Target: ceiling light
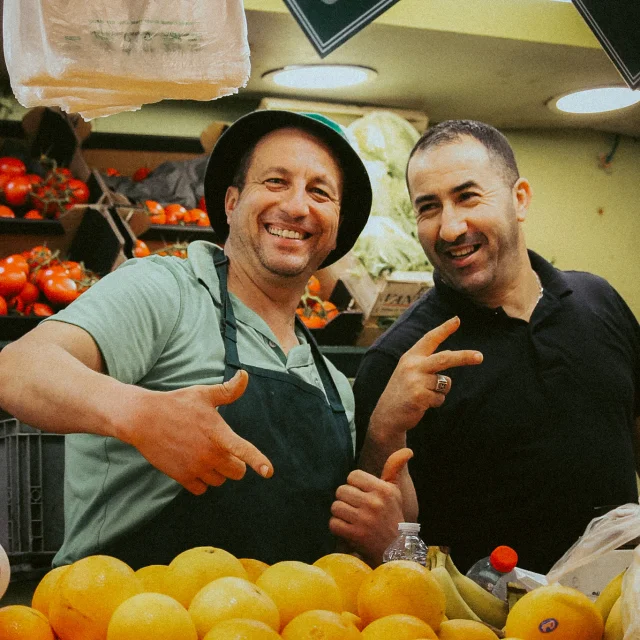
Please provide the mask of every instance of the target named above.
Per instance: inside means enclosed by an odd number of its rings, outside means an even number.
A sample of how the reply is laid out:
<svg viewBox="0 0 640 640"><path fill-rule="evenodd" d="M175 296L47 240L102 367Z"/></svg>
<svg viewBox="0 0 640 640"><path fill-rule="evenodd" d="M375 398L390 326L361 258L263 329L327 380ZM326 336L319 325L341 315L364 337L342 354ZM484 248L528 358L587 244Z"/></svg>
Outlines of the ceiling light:
<svg viewBox="0 0 640 640"><path fill-rule="evenodd" d="M378 73L374 70L366 67L347 65L294 65L266 72L262 77L267 78L280 86L301 89L332 89L356 85L372 80Z"/></svg>
<svg viewBox="0 0 640 640"><path fill-rule="evenodd" d="M581 114L598 113L621 109L640 102L640 91L634 91L626 87L605 87L569 93L550 102L550 104L560 111L568 113Z"/></svg>

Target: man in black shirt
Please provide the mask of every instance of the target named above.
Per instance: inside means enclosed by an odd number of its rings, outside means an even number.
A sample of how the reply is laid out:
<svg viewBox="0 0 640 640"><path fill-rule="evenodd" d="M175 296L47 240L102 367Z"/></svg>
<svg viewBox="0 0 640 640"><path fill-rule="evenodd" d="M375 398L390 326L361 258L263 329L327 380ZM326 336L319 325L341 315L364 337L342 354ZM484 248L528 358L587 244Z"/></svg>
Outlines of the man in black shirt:
<svg viewBox="0 0 640 640"><path fill-rule="evenodd" d="M363 476L350 477L348 489L339 490L332 529L379 560L402 501L402 518L416 517L416 495L422 534L428 544L450 545L455 563L463 570L501 544L511 545L519 554L519 566L544 573L576 541L599 507L637 501L636 475L640 405L640 328L628 306L604 279L587 273L560 271L527 248L522 227L531 197L530 184L519 175L514 155L505 137L490 126L470 121L447 121L427 131L417 143L408 162L407 179L421 243L434 268L435 287L407 311L366 353L355 381L356 419L360 448L359 469L379 476L388 456L408 445L414 452L407 477L395 487L396 510L383 508Z"/></svg>

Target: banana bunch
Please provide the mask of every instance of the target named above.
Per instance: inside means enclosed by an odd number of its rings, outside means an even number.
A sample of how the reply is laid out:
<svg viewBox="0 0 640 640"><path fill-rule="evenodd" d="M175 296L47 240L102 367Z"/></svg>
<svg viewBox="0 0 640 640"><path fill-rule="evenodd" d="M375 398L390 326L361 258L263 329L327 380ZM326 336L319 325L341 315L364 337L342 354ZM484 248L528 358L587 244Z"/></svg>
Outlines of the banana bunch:
<svg viewBox="0 0 640 640"><path fill-rule="evenodd" d="M505 624L508 612L508 605L485 590L471 579L463 574L457 569L450 556L439 547L430 545L427 556L427 566L440 585L445 594L446 600L445 614L450 619L466 619L485 623L497 629L502 629Z"/></svg>
<svg viewBox="0 0 640 640"><path fill-rule="evenodd" d="M621 618L621 598L622 582L625 571L623 571L609 582L599 595L594 604L601 614L605 625L603 640L622 640L624 635Z"/></svg>

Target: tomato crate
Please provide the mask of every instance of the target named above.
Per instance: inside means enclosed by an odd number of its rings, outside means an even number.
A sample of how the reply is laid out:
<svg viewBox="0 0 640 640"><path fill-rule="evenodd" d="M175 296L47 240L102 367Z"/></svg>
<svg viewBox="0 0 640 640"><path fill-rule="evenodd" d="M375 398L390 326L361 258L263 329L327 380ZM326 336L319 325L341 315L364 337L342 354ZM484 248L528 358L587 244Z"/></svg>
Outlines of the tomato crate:
<svg viewBox="0 0 640 640"><path fill-rule="evenodd" d="M12 418L0 421L0 543L7 552L12 567L23 569L27 567L34 568L49 565L55 553L62 545L64 530L63 506L64 462L64 436L42 432Z"/></svg>

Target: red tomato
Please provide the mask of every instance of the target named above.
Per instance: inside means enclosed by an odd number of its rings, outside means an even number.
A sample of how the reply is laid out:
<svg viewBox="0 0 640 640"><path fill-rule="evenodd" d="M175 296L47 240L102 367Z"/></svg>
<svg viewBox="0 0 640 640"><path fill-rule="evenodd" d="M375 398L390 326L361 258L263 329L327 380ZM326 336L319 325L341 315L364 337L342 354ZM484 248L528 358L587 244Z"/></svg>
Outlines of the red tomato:
<svg viewBox="0 0 640 640"><path fill-rule="evenodd" d="M169 204L164 208L167 220L166 224L175 224L182 221L187 213L187 209L183 206L179 204Z"/></svg>
<svg viewBox="0 0 640 640"><path fill-rule="evenodd" d="M8 308L13 309L20 313L23 313L26 307L26 306L23 300L20 296L15 296L8 299L7 304Z"/></svg>
<svg viewBox="0 0 640 640"><path fill-rule="evenodd" d="M2 316L7 315L8 311L7 303L4 297L0 296L0 316Z"/></svg>
<svg viewBox="0 0 640 640"><path fill-rule="evenodd" d="M144 204L146 210L150 217L150 222L153 224L166 224L166 216L164 208L158 202L150 200L146 200Z"/></svg>
<svg viewBox="0 0 640 640"><path fill-rule="evenodd" d="M193 208L188 211L183 220L187 223L191 223L196 224L200 218L207 217L206 212L201 209L197 208Z"/></svg>
<svg viewBox="0 0 640 640"><path fill-rule="evenodd" d="M71 192L69 199L69 204L83 204L88 202L89 198L89 190L87 184L80 180L72 178L67 181L67 187Z"/></svg>
<svg viewBox="0 0 640 640"><path fill-rule="evenodd" d="M15 218L15 214L9 207L2 205L0 205L0 218Z"/></svg>
<svg viewBox="0 0 640 640"><path fill-rule="evenodd" d="M323 304L324 312L325 312L327 321L329 321L336 317L339 313L338 309L337 309L336 305L329 301L323 301L322 306Z"/></svg>
<svg viewBox="0 0 640 640"><path fill-rule="evenodd" d="M43 317L47 317L55 314L54 310L47 304L36 302L31 305L27 306L25 310L25 314L29 315L33 315Z"/></svg>
<svg viewBox="0 0 640 640"><path fill-rule="evenodd" d="M46 217L52 217L60 212L60 197L56 189L46 183L42 184L44 185L38 186L32 191L32 198L35 209L41 212Z"/></svg>
<svg viewBox="0 0 640 640"><path fill-rule="evenodd" d="M66 183L67 180L73 177L71 171L66 168L58 167L51 170L46 174L45 179L45 184L55 184Z"/></svg>
<svg viewBox="0 0 640 640"><path fill-rule="evenodd" d="M10 265L0 264L0 296L7 298L17 295L22 289L27 281L27 277L26 273L14 265Z"/></svg>
<svg viewBox="0 0 640 640"><path fill-rule="evenodd" d="M203 212L204 214L197 219L197 226L208 227L210 226L210 222L209 218L207 214Z"/></svg>
<svg viewBox="0 0 640 640"><path fill-rule="evenodd" d="M79 280L83 278L84 274L83 269L79 262L71 261L64 261L60 263L61 267L66 270L67 275L75 280Z"/></svg>
<svg viewBox="0 0 640 640"><path fill-rule="evenodd" d="M31 282L37 286L42 290L44 290L45 281L51 277L56 276L61 276L68 277L68 273L66 269L60 265L52 265L54 266L43 267L32 273Z"/></svg>
<svg viewBox="0 0 640 640"><path fill-rule="evenodd" d="M23 253L24 256L32 267L44 264L49 262L52 258L52 254L51 250L47 247L43 245L39 245L34 247L30 250Z"/></svg>
<svg viewBox="0 0 640 640"><path fill-rule="evenodd" d="M4 186L4 196L7 203L13 206L22 206L26 203L32 188L31 182L26 175L19 175L11 178Z"/></svg>
<svg viewBox="0 0 640 640"><path fill-rule="evenodd" d="M43 217L37 209L31 209L33 210L29 210L24 216L24 219L36 219L40 220L44 219Z"/></svg>
<svg viewBox="0 0 640 640"><path fill-rule="evenodd" d="M0 264L14 266L18 268L28 275L29 273L29 265L26 258L20 254L13 254L0 261Z"/></svg>
<svg viewBox="0 0 640 640"><path fill-rule="evenodd" d="M116 176L116 177L121 175L119 171L116 168L110 167L106 169L106 172L107 176L112 177Z"/></svg>
<svg viewBox="0 0 640 640"><path fill-rule="evenodd" d="M150 251L146 243L141 240L137 239L134 247L133 252L134 257L141 258L150 255Z"/></svg>
<svg viewBox="0 0 640 640"><path fill-rule="evenodd" d="M4 173L14 175L22 175L26 173L26 167L24 163L17 158L11 157L0 157L0 173Z"/></svg>
<svg viewBox="0 0 640 640"><path fill-rule="evenodd" d="M206 206L206 204L204 196L201 196L198 202L198 208L206 212L207 211Z"/></svg>
<svg viewBox="0 0 640 640"><path fill-rule="evenodd" d="M40 176L36 174L26 174L26 176L30 181L32 186L36 185L41 184L43 180L42 180L41 176Z"/></svg>
<svg viewBox="0 0 640 640"><path fill-rule="evenodd" d="M44 280L42 288L44 294L49 301L56 305L67 305L78 297L80 293L76 282L71 278L65 275L56 275L54 274Z"/></svg>
<svg viewBox="0 0 640 640"><path fill-rule="evenodd" d="M16 297L23 302L25 307L37 301L40 295L40 291L37 286L28 281Z"/></svg>
<svg viewBox="0 0 640 640"><path fill-rule="evenodd" d="M138 182L143 180L147 178L151 171L148 167L140 167L133 173L132 178L133 181Z"/></svg>

